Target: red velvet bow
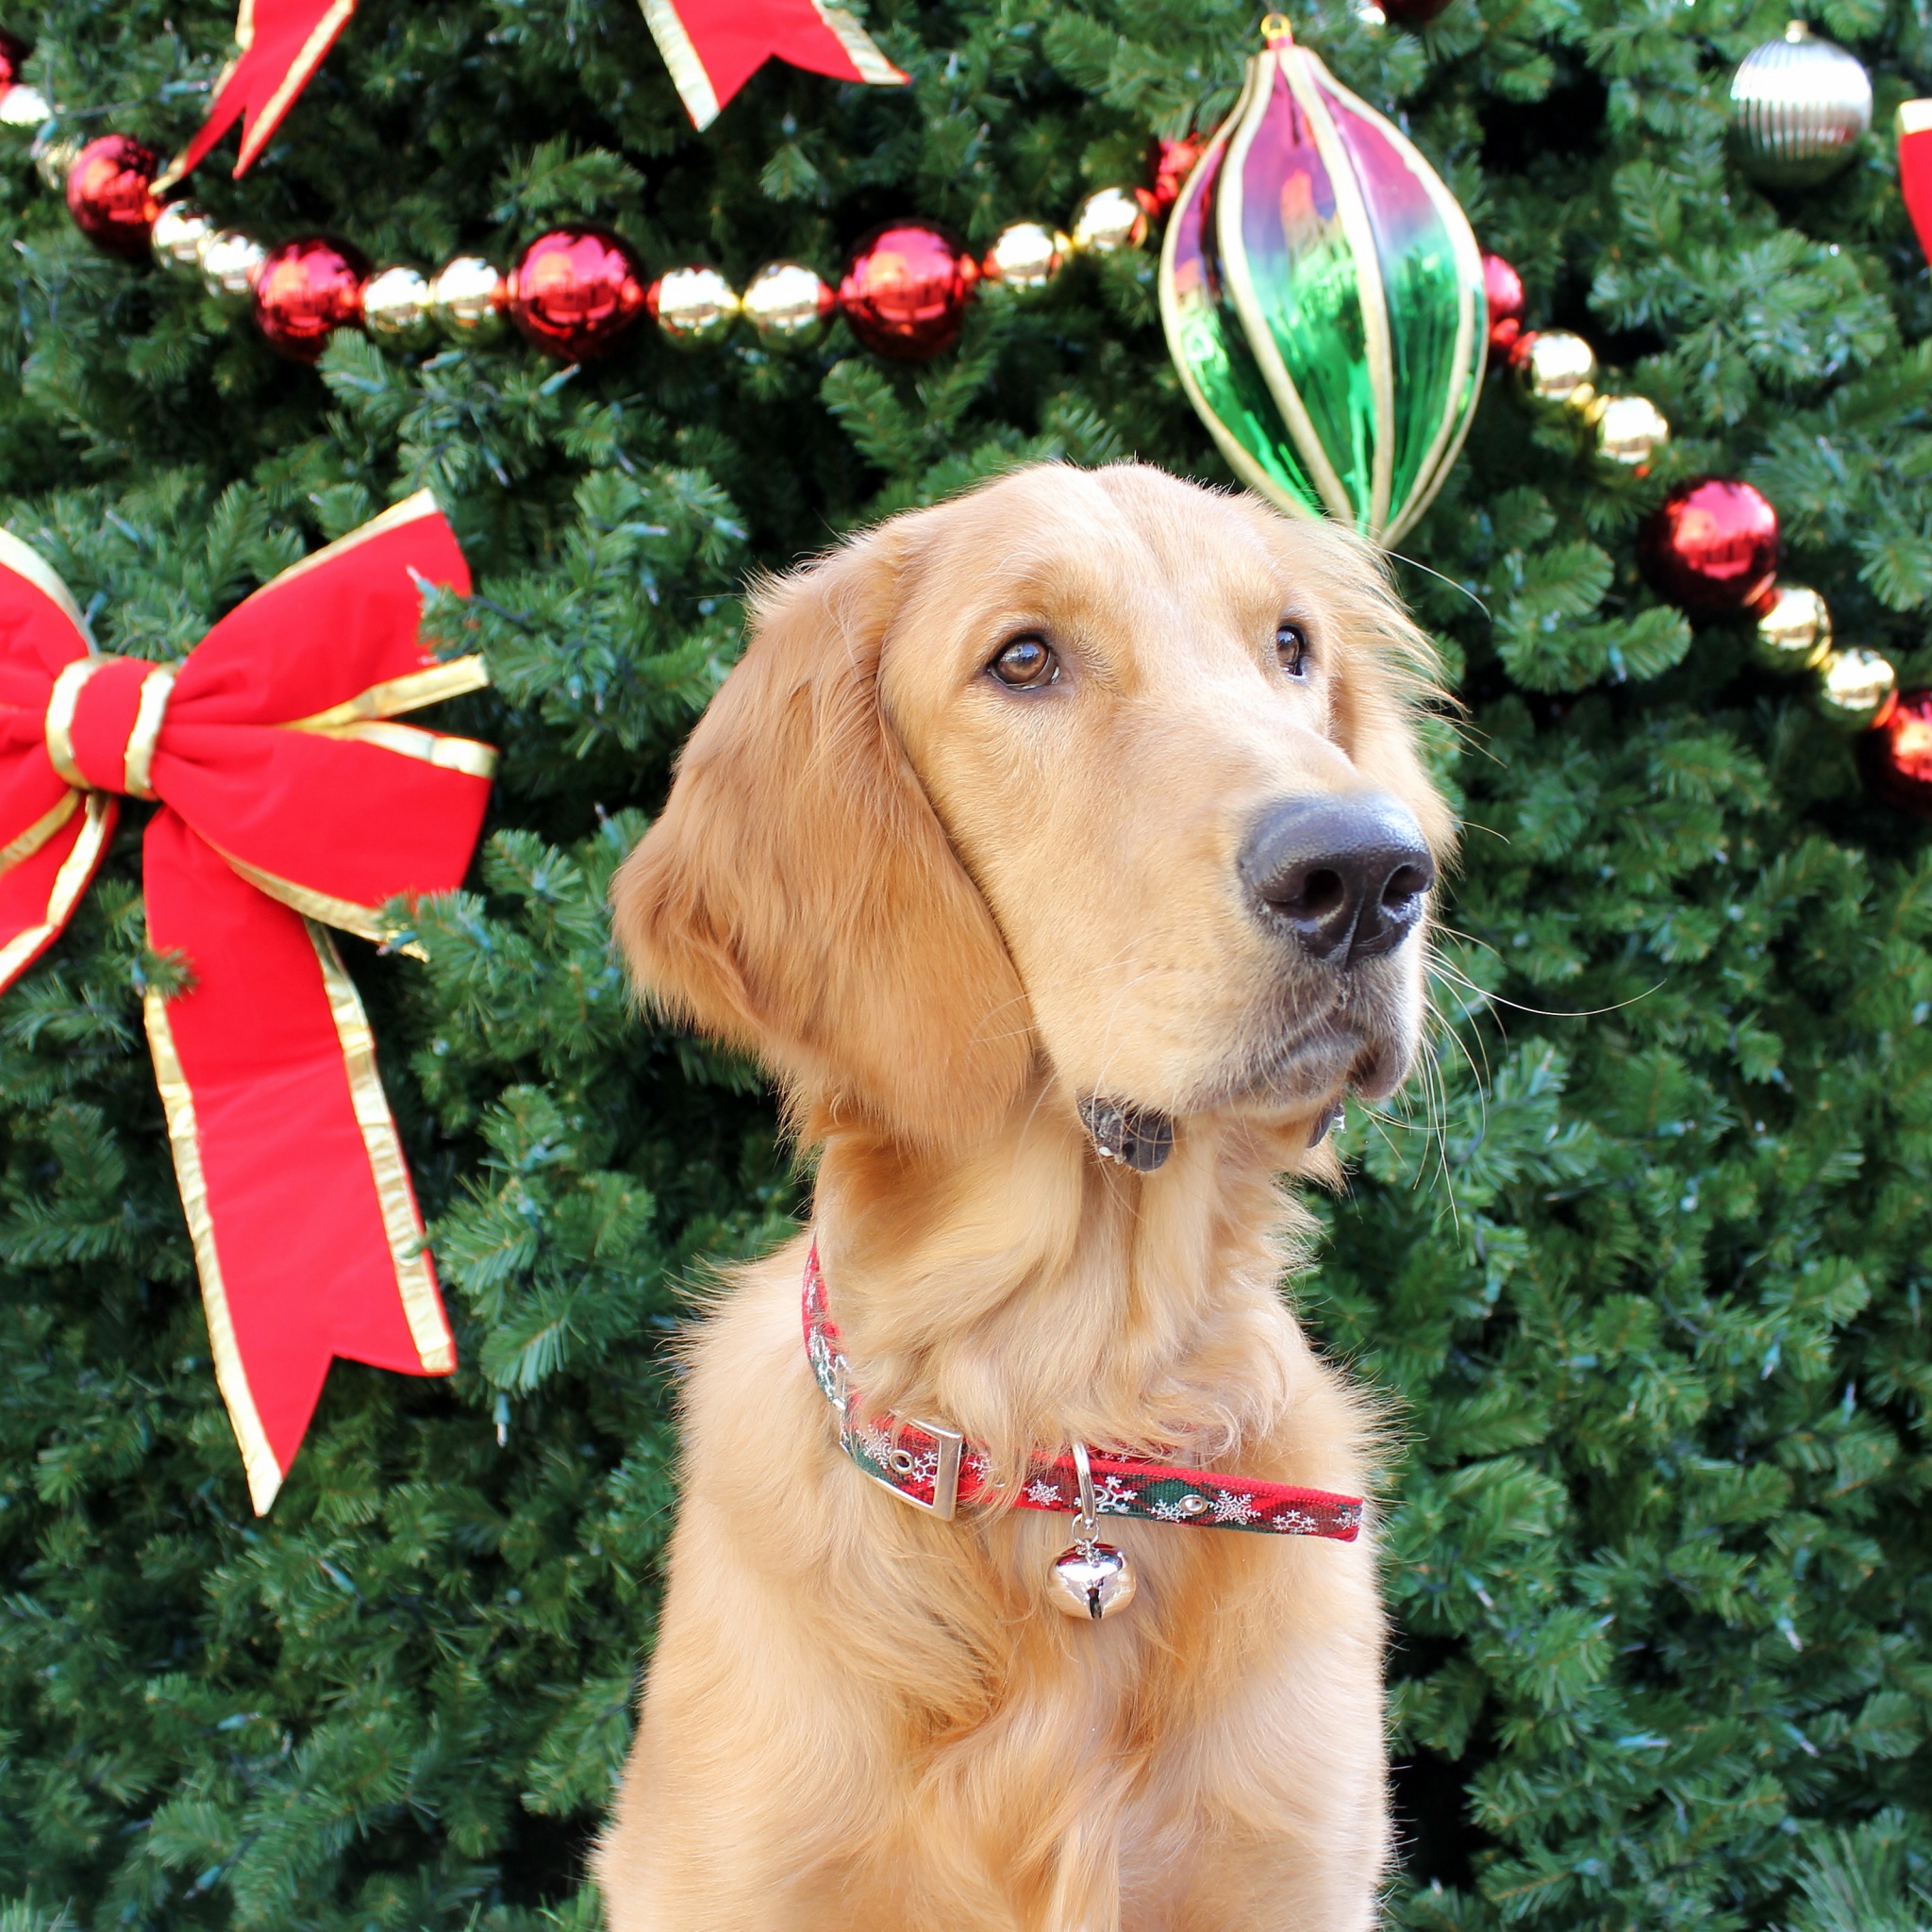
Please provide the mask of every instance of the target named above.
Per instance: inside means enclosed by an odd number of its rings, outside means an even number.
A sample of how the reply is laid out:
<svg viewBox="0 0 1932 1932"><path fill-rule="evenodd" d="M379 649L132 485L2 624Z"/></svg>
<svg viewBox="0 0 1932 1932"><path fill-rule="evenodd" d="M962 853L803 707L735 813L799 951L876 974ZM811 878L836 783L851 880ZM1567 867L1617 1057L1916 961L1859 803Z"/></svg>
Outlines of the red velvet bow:
<svg viewBox="0 0 1932 1932"><path fill-rule="evenodd" d="M1932 100L1905 101L1896 111L1895 122L1902 193L1924 252L1932 259Z"/></svg>
<svg viewBox="0 0 1932 1932"><path fill-rule="evenodd" d="M711 124L723 107L768 58L776 57L795 66L841 79L878 85L904 85L908 77L891 63L851 13L828 0L641 0L644 16L692 123L700 131Z"/></svg>
<svg viewBox="0 0 1932 1932"><path fill-rule="evenodd" d="M481 826L495 754L486 745L387 721L489 682L479 657L439 663L418 642L422 588L433 582L468 593L469 575L449 525L424 491L286 572L230 613L176 666L97 655L68 590L33 551L0 531L0 991L58 937L100 861L116 823L116 793L159 802L143 836L144 895L150 945L184 956L193 983L171 999L148 990L144 1016L196 1258L217 1374L242 1452L256 1509L266 1510L293 1459L334 1355L415 1374L450 1374L455 1354L363 1008L325 926L384 940L383 903L458 885Z"/></svg>
<svg viewBox="0 0 1932 1932"><path fill-rule="evenodd" d="M165 172L156 186L162 189L180 179L204 158L239 118L242 121L242 136L234 174L239 178L258 157L354 11L356 0L240 0L235 36L239 53L218 78L207 119L186 151Z"/></svg>

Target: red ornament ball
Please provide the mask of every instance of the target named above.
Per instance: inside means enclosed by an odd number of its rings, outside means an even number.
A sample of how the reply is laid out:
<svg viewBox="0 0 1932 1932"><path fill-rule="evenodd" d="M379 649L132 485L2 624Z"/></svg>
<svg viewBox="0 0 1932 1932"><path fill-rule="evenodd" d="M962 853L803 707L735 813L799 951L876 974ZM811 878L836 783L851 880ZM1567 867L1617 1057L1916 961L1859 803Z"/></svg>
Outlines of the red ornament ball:
<svg viewBox="0 0 1932 1932"><path fill-rule="evenodd" d="M1488 338L1491 350L1503 355L1512 351L1521 336L1525 296L1520 275L1505 258L1487 251L1481 257L1489 317Z"/></svg>
<svg viewBox="0 0 1932 1932"><path fill-rule="evenodd" d="M68 172L65 193L70 212L80 230L102 250L137 260L149 253L149 234L161 208L150 187L159 164L155 151L126 136L108 134L85 145Z"/></svg>
<svg viewBox="0 0 1932 1932"><path fill-rule="evenodd" d="M1749 608L1772 589L1780 554L1776 509L1756 488L1740 481L1709 478L1678 487L1644 525L1639 538L1639 561L1658 593L1690 611L1723 612Z"/></svg>
<svg viewBox="0 0 1932 1932"><path fill-rule="evenodd" d="M1449 0L1378 0L1387 20L1407 28L1417 29L1437 18L1447 7Z"/></svg>
<svg viewBox="0 0 1932 1932"><path fill-rule="evenodd" d="M1136 199L1151 219L1158 219L1174 206L1187 179L1205 150L1206 142L1191 138L1179 140L1157 140L1149 153L1150 188L1135 189Z"/></svg>
<svg viewBox="0 0 1932 1932"><path fill-rule="evenodd" d="M925 360L956 344L980 272L974 258L950 233L930 225L908 222L890 224L876 230L857 246L839 290L840 306L860 341L879 355L901 360Z"/></svg>
<svg viewBox="0 0 1932 1932"><path fill-rule="evenodd" d="M1932 691L1924 690L1897 696L1876 723L1857 739L1859 759L1868 787L1883 801L1932 819Z"/></svg>
<svg viewBox="0 0 1932 1932"><path fill-rule="evenodd" d="M4 29L0 29L0 93L21 81L23 70L31 50L28 44Z"/></svg>
<svg viewBox="0 0 1932 1932"><path fill-rule="evenodd" d="M600 228L574 226L551 230L529 244L508 280L508 307L516 326L535 346L565 361L586 361L606 354L625 337L645 310L646 293L642 264L625 242Z"/></svg>
<svg viewBox="0 0 1932 1932"><path fill-rule="evenodd" d="M320 236L294 240L271 252L262 262L254 285L254 312L258 326L275 350L292 360L312 363L319 358L330 334L338 327L361 325L361 291L370 272L369 260L348 245Z"/></svg>

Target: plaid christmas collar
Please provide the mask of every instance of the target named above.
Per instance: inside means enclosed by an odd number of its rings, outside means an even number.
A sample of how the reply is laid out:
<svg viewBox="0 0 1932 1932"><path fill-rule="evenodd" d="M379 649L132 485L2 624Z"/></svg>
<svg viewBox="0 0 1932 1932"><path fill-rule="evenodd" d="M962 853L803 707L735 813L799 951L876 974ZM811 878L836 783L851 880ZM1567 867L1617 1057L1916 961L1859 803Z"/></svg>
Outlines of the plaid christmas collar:
<svg viewBox="0 0 1932 1932"><path fill-rule="evenodd" d="M814 1240L805 1265L802 1316L807 1352L819 1385L839 1417L841 1445L863 1473L905 1500L945 1520L954 1517L958 1505L1000 1490L985 1454L956 1432L924 1422L865 1413L828 1309L826 1289ZM1351 1542L1357 1537L1363 1511L1362 1499L1225 1474L1174 1468L1130 1457L1092 1453L1089 1459L1098 1514L1273 1534L1315 1536ZM1081 1492L1074 1456L1035 1454L1014 1502L1021 1507L1079 1514Z"/></svg>

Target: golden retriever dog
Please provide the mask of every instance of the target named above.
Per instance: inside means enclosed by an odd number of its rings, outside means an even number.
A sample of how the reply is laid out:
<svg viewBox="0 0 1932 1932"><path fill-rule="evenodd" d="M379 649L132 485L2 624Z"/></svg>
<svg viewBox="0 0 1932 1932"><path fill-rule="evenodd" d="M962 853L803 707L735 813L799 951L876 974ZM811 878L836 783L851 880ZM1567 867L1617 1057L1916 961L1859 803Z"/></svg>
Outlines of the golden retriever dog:
<svg viewBox="0 0 1932 1932"><path fill-rule="evenodd" d="M826 1299L866 1412L958 1430L993 1487L946 1520L892 1493L849 1456L800 1331L808 1240L737 1272L688 1349L682 1505L635 1746L595 1864L611 1932L1345 1932L1374 1920L1389 1842L1373 1509L1357 1541L1107 1518L1139 1593L1105 1623L1057 1614L1055 1559L1074 1540L1066 1515L1015 1505L1019 1472L1073 1445L1358 1496L1371 1479L1371 1408L1307 1342L1278 1287L1302 1233L1283 1178L1340 1179L1324 1136L1347 1091L1385 1097L1405 1078L1423 1023L1426 921L1453 826L1414 744L1433 662L1370 547L1336 528L1130 466L1032 468L884 525L753 594L750 643L687 744L667 806L614 884L615 926L640 986L667 1011L758 1058L780 1081L800 1142L818 1151L813 1222Z"/></svg>

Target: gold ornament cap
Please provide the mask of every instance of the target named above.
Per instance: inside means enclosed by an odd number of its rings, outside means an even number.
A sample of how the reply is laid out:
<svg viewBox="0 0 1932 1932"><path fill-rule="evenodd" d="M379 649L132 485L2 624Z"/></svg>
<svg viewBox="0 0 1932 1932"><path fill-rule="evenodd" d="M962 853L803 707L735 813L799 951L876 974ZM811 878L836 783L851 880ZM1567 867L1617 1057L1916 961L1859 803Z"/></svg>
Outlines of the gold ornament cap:
<svg viewBox="0 0 1932 1932"><path fill-rule="evenodd" d="M1788 586L1778 588L1772 604L1759 618L1754 637L1753 656L1763 668L1791 675L1819 667L1831 651L1832 627L1828 608L1821 595L1809 588Z"/></svg>
<svg viewBox="0 0 1932 1932"><path fill-rule="evenodd" d="M1849 733L1864 729L1878 722L1896 693L1896 673L1889 660L1876 652L1856 647L1828 653L1823 663L1817 708L1829 722Z"/></svg>
<svg viewBox="0 0 1932 1932"><path fill-rule="evenodd" d="M1589 415L1595 426L1598 451L1605 458L1638 469L1648 464L1657 451L1670 441L1670 424L1654 403L1642 396L1600 396L1590 406Z"/></svg>
<svg viewBox="0 0 1932 1932"><path fill-rule="evenodd" d="M816 272L803 263L777 260L759 269L751 278L739 303L742 313L761 341L774 347L802 348L816 344L825 334L836 305L833 291Z"/></svg>
<svg viewBox="0 0 1932 1932"><path fill-rule="evenodd" d="M983 276L990 282L1023 295L1043 290L1056 278L1074 248L1069 237L1032 221L1010 225L997 238L981 263Z"/></svg>
<svg viewBox="0 0 1932 1932"><path fill-rule="evenodd" d="M1584 409L1595 399L1593 384L1598 363L1590 343L1581 336L1568 330L1543 330L1529 337L1515 363L1517 379L1525 396L1534 404L1543 408Z"/></svg>
<svg viewBox="0 0 1932 1932"><path fill-rule="evenodd" d="M707 347L724 339L741 309L741 297L721 274L708 266L694 265L668 272L655 282L647 293L647 305L661 333L675 345L688 348Z"/></svg>
<svg viewBox="0 0 1932 1932"><path fill-rule="evenodd" d="M1147 216L1131 192L1119 188L1108 188L1092 192L1078 207L1071 231L1071 245L1076 253L1107 254L1141 246L1148 233Z"/></svg>

